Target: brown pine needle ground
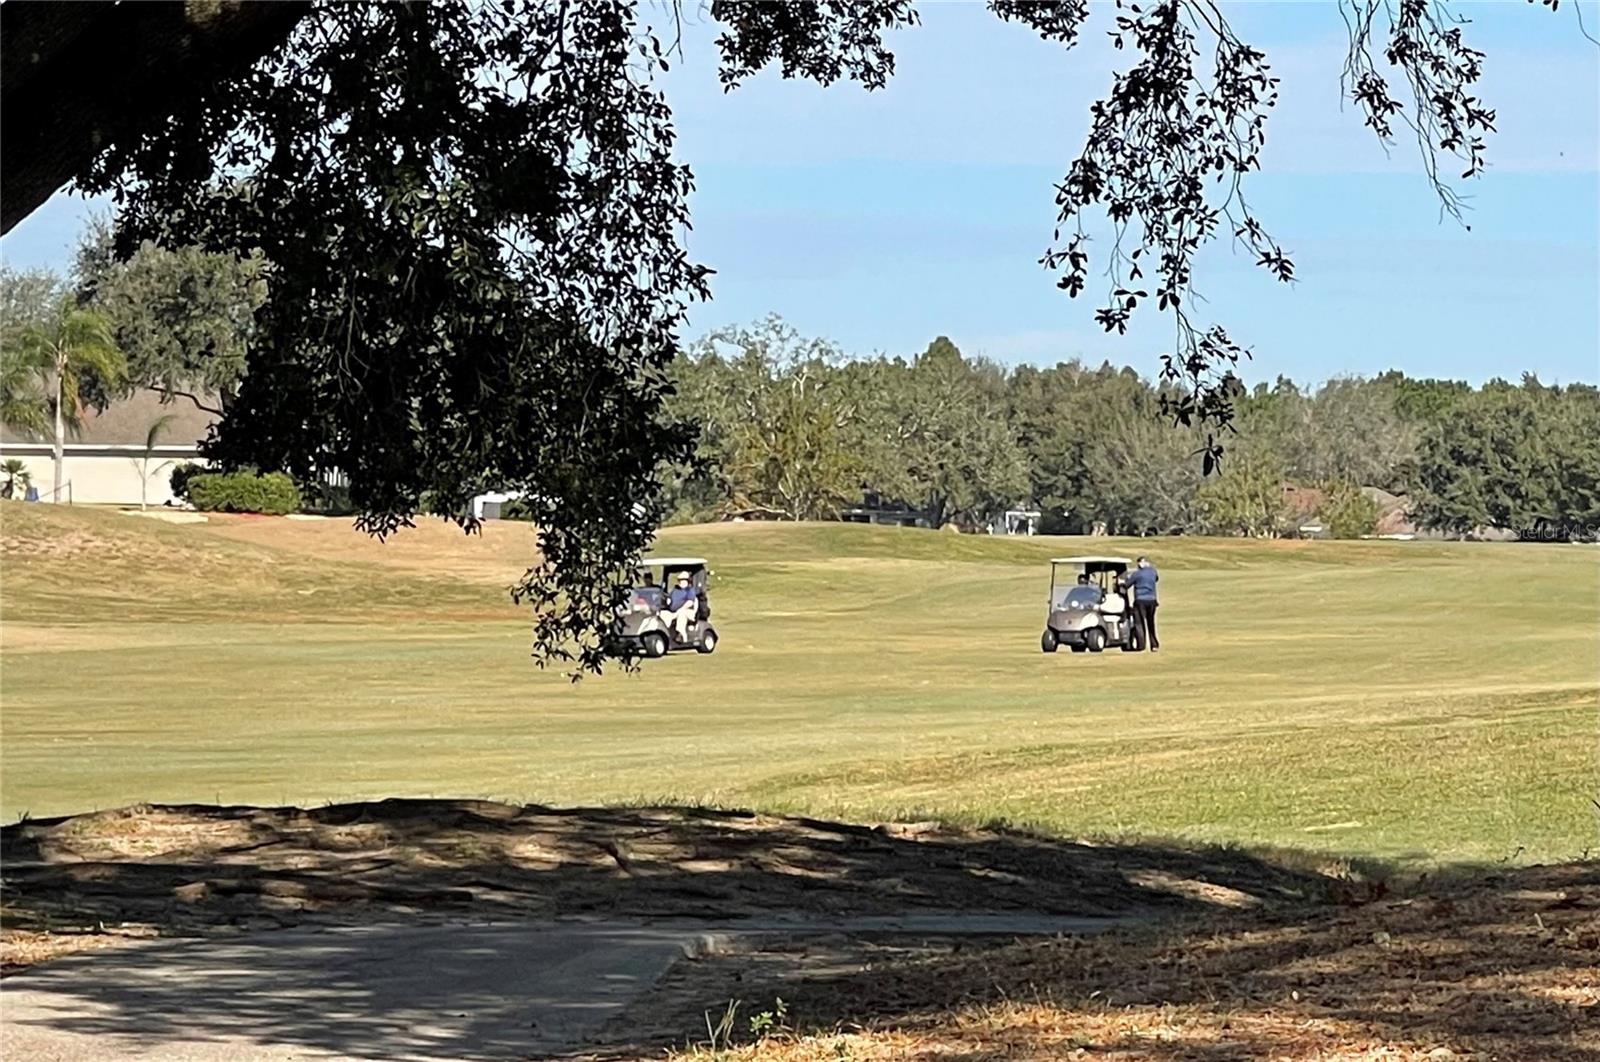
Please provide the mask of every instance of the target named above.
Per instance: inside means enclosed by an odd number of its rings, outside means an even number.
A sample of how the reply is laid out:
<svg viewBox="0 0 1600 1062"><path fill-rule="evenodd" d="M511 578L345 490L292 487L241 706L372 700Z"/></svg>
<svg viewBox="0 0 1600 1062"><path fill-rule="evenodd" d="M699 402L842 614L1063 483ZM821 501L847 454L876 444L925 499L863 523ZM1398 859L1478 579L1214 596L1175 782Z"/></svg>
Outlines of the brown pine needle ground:
<svg viewBox="0 0 1600 1062"><path fill-rule="evenodd" d="M875 1062L891 1060L1042 1062L1063 1059L1217 1062L1221 1060L1422 1059L1580 1060L1600 1058L1600 863L1526 869L1423 888L1411 897L1329 908L1304 918L1238 916L1111 933L1098 938L915 950L837 947L707 959L683 966L653 998L623 1022L662 1035L669 1010L678 1012L678 1062ZM742 1000L731 1039L750 1041L748 1018L772 1008L777 997L786 1001L785 1031L729 1049L709 1049L703 1012L720 1019L730 998ZM610 1057L645 1059L650 1052L622 1050Z"/></svg>

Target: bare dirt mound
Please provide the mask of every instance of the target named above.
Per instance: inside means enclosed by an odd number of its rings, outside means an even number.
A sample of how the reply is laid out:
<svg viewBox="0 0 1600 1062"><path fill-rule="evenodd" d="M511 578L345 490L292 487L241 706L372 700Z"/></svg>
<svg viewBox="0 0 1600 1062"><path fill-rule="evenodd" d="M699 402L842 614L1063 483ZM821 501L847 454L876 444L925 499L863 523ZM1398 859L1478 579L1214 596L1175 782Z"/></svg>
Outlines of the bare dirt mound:
<svg viewBox="0 0 1600 1062"><path fill-rule="evenodd" d="M313 809L191 806L144 806L6 826L0 834L8 965L24 965L56 950L41 935L79 945L82 934L181 935L315 923L475 918L505 920L589 915L734 919L783 912L838 915L977 910L1096 916L1303 905L1321 900L1340 883L1319 873L1277 865L1239 851L1134 845L1095 846L1013 832L963 830L928 824L865 826L728 811L678 808L562 809L472 801L388 800Z"/></svg>

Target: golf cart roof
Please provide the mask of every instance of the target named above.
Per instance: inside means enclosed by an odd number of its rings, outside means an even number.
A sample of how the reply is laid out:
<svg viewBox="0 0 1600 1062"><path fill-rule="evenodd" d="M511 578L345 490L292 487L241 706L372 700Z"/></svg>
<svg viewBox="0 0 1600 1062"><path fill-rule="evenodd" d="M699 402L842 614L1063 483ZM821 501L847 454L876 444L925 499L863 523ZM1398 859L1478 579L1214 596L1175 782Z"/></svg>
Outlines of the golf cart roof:
<svg viewBox="0 0 1600 1062"><path fill-rule="evenodd" d="M1131 566L1132 561L1124 557L1100 556L1076 556L1070 557L1052 558L1051 564L1096 565L1109 566L1120 565L1125 567Z"/></svg>
<svg viewBox="0 0 1600 1062"><path fill-rule="evenodd" d="M703 568L708 564L704 558L686 557L643 557L640 565L652 567L657 566L673 569L694 568Z"/></svg>

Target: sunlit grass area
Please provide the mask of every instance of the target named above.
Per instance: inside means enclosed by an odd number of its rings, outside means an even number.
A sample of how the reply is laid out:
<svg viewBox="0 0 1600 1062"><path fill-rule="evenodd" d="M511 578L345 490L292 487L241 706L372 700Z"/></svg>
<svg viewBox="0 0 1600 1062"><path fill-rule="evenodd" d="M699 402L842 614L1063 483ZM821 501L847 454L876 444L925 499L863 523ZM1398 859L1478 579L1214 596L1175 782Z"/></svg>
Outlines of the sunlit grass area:
<svg viewBox="0 0 1600 1062"><path fill-rule="evenodd" d="M472 539L445 525L425 525L379 545L341 523L237 518L180 527L112 512L4 504L0 679L3 817L74 812L138 801L299 803L399 795L471 795L558 804L668 799L841 816L1005 820L1072 836L1164 835L1421 861L1526 861L1573 857L1594 846L1600 553L1590 547L1459 543L1009 540L843 525L721 525L664 531L660 548L710 557L721 646L714 656L681 655L573 684L527 660L526 622L504 595L534 549L526 526L497 524ZM1163 572L1160 655L1039 653L1050 555L1089 551L1148 552Z"/></svg>

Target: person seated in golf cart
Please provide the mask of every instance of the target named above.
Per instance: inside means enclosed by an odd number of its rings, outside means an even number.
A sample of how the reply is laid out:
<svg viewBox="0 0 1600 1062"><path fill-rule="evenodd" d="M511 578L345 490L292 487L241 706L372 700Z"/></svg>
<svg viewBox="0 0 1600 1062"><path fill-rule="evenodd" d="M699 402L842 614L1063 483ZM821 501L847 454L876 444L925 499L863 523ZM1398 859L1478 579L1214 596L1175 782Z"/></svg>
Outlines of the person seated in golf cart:
<svg viewBox="0 0 1600 1062"><path fill-rule="evenodd" d="M692 650L706 655L714 651L719 636L711 623L712 612L708 588L709 570L705 559L677 557L665 558L646 557L634 574L627 601L619 605L609 648L619 655L640 655L654 659L671 652Z"/></svg>
<svg viewBox="0 0 1600 1062"><path fill-rule="evenodd" d="M1104 595L1100 607L1102 612L1108 615L1119 616L1123 615L1127 610L1126 600L1124 596L1122 583L1119 579L1111 582L1109 586L1103 591Z"/></svg>
<svg viewBox="0 0 1600 1062"><path fill-rule="evenodd" d="M632 610L643 610L656 611L661 607L663 599L663 591L657 584L654 576L648 568L640 568L635 573L628 608Z"/></svg>
<svg viewBox="0 0 1600 1062"><path fill-rule="evenodd" d="M688 571L679 571L673 589L668 593L665 605L659 614L680 643L689 641L689 629L700 612L701 591L694 587L691 575Z"/></svg>

